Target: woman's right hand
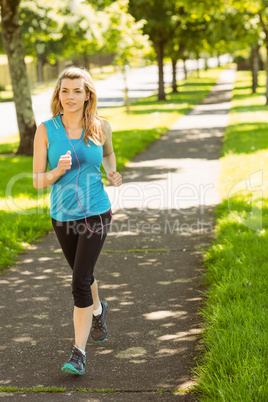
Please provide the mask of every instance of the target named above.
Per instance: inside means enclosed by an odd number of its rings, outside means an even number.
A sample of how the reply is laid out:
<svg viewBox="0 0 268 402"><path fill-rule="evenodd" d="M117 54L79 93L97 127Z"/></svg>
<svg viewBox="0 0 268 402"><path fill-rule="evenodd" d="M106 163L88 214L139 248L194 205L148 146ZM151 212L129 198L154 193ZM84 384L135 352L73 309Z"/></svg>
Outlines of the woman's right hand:
<svg viewBox="0 0 268 402"><path fill-rule="evenodd" d="M71 168L72 162L71 151L67 151L67 153L66 154L61 156L59 160L58 165L57 167L61 175L65 174L67 170L70 170Z"/></svg>

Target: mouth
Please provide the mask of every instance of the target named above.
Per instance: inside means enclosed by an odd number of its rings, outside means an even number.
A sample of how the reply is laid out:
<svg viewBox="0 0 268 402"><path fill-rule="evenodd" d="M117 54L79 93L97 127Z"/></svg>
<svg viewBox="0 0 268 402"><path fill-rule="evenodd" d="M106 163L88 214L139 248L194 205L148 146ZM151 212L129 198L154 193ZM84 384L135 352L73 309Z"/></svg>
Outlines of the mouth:
<svg viewBox="0 0 268 402"><path fill-rule="evenodd" d="M67 102L66 104L69 106L74 106L75 104L76 103Z"/></svg>

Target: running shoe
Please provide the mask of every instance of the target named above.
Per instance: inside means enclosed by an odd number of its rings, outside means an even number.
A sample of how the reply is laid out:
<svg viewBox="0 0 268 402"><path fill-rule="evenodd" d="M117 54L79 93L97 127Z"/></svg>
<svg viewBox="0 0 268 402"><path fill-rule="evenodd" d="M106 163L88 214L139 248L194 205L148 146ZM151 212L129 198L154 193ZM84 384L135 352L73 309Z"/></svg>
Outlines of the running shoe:
<svg viewBox="0 0 268 402"><path fill-rule="evenodd" d="M81 351L74 346L73 345L72 353L68 362L63 366L61 370L64 372L74 374L82 375L85 373L85 369L86 357Z"/></svg>
<svg viewBox="0 0 268 402"><path fill-rule="evenodd" d="M101 301L102 308L102 312L99 316L94 316L93 314L92 325L90 332L92 339L96 342L103 342L107 337L107 327L105 321L105 317L107 313L108 309L108 305L105 301Z"/></svg>

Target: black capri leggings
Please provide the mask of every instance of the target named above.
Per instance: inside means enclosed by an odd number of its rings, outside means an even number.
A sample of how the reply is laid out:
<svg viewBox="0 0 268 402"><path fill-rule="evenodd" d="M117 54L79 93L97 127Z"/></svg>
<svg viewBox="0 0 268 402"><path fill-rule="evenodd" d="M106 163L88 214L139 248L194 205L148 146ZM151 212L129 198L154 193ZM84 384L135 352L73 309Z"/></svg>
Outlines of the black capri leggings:
<svg viewBox="0 0 268 402"><path fill-rule="evenodd" d="M73 271L72 286L72 290L74 301L74 305L81 308L90 307L93 303L91 291L91 286L94 281L93 271L108 232L112 218L111 209L103 214L91 216L87 218L87 226L85 219L62 222L56 220L52 218L52 224L57 237L66 259Z"/></svg>

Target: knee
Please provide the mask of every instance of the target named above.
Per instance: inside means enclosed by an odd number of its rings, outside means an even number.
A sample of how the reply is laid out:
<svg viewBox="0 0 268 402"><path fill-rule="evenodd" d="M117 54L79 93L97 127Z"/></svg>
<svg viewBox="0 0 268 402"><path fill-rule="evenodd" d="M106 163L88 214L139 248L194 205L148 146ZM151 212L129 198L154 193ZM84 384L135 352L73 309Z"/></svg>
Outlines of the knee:
<svg viewBox="0 0 268 402"><path fill-rule="evenodd" d="M93 302L91 291L92 278L87 279L79 277L74 277L72 283L72 292L74 300L74 305L81 308L90 306L94 303ZM93 280L94 282L94 277Z"/></svg>

